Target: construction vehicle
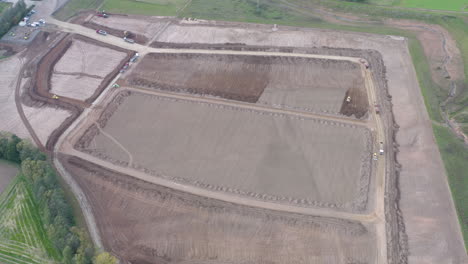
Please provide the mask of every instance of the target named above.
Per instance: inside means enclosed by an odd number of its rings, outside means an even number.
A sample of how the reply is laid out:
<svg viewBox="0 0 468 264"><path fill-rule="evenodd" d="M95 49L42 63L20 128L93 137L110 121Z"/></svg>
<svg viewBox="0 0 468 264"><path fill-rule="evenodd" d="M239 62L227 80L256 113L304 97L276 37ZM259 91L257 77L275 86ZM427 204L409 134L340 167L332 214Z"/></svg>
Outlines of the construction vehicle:
<svg viewBox="0 0 468 264"><path fill-rule="evenodd" d="M59 96L58 96L54 94L52 95L52 99L59 99Z"/></svg>
<svg viewBox="0 0 468 264"><path fill-rule="evenodd" d="M98 11L97 14L98 17L108 18L109 16L106 12L105 14L105 10L101 10L103 11Z"/></svg>
<svg viewBox="0 0 468 264"><path fill-rule="evenodd" d="M351 97L349 96L347 96L346 101L348 103L352 102L351 101Z"/></svg>
<svg viewBox="0 0 468 264"><path fill-rule="evenodd" d="M379 146L379 154L382 155L384 154L384 144L385 143L381 142L379 144L380 148Z"/></svg>
<svg viewBox="0 0 468 264"><path fill-rule="evenodd" d="M112 88L120 88L120 85L116 83L112 85Z"/></svg>
<svg viewBox="0 0 468 264"><path fill-rule="evenodd" d="M369 64L367 61L367 60L361 58L360 60L359 58L359 62L363 64L366 68L367 69L368 69L370 65Z"/></svg>
<svg viewBox="0 0 468 264"><path fill-rule="evenodd" d="M98 34L106 36L107 34L107 32L103 30L96 30L96 34L97 32Z"/></svg>
<svg viewBox="0 0 468 264"><path fill-rule="evenodd" d="M374 104L374 106L376 114L380 114L380 106L378 104Z"/></svg>
<svg viewBox="0 0 468 264"><path fill-rule="evenodd" d="M377 153L373 153L373 160L375 161L379 160L378 159Z"/></svg>
<svg viewBox="0 0 468 264"><path fill-rule="evenodd" d="M139 58L139 54L137 53L129 60L132 64L133 63Z"/></svg>

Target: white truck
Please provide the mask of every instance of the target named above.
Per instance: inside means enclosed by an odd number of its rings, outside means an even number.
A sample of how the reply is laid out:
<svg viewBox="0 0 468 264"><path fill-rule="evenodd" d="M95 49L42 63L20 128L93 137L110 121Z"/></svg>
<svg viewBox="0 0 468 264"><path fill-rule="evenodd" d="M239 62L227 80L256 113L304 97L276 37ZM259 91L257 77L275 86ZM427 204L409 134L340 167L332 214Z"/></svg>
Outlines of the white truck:
<svg viewBox="0 0 468 264"><path fill-rule="evenodd" d="M385 143L381 142L379 144L379 154L382 155L384 154L384 144Z"/></svg>

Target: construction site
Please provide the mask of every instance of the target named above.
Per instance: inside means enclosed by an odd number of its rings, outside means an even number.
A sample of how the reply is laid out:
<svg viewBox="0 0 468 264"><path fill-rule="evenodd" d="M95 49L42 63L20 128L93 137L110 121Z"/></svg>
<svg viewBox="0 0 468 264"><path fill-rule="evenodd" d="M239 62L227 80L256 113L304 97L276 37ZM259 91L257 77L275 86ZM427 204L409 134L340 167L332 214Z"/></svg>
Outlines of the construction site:
<svg viewBox="0 0 468 264"><path fill-rule="evenodd" d="M173 263L368 263L408 263L408 241L400 206L398 143L397 134L406 123L415 122L405 100L423 101L404 37L315 29L201 20L193 21L164 17L125 16L100 13L84 12L67 23L47 17L48 29L36 36L34 48L22 52L20 57L0 61L0 83L16 84L16 98L5 90L5 111L12 111L7 129L30 135L34 142L53 157L54 164L79 201L93 241L128 264ZM48 117L52 120L46 128L40 121Z"/></svg>

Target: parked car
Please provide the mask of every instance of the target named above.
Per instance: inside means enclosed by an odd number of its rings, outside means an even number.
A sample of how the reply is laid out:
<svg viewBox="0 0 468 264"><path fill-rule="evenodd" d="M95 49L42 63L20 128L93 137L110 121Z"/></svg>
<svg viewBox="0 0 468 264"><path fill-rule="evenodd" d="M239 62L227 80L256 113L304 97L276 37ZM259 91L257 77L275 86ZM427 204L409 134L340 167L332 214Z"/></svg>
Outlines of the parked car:
<svg viewBox="0 0 468 264"><path fill-rule="evenodd" d="M107 34L107 32L103 30L97 30L96 33L98 33L98 34L106 36Z"/></svg>
<svg viewBox="0 0 468 264"><path fill-rule="evenodd" d="M123 38L124 40L125 41L132 44L136 42L132 39L125 37Z"/></svg>

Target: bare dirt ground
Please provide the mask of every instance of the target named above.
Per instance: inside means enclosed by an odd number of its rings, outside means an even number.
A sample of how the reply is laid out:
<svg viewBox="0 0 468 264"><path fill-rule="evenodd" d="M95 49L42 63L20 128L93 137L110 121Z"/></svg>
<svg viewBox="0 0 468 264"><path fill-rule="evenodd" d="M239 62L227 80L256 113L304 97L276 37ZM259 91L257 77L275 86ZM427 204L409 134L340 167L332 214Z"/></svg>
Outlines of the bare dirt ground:
<svg viewBox="0 0 468 264"><path fill-rule="evenodd" d="M110 34L119 37L124 37L124 31L128 31L133 35L129 36L134 39L138 43L146 43L152 39L159 32L165 29L165 28L173 19L165 17L153 17L132 15L112 14L107 18L97 17L95 13L85 12L74 18L73 17L72 22L94 29L100 29L104 30Z"/></svg>
<svg viewBox="0 0 468 264"><path fill-rule="evenodd" d="M56 107L49 106L33 107L29 107L25 105L23 107L26 115L31 124L40 140L44 146L47 142L49 137L53 131L59 127L65 120L71 116L71 114L69 111Z"/></svg>
<svg viewBox="0 0 468 264"><path fill-rule="evenodd" d="M195 29L182 29L182 35L176 36L170 42L178 42L181 38L184 43L208 43L213 40L218 44L231 43L244 43L258 45L269 45L311 47L322 47L320 46L347 48L374 49L380 52L385 63L389 90L391 94L397 123L401 121L403 125L393 127L400 130L397 134L397 142L404 144L402 149L407 154L396 168L401 174L400 185L407 185L407 189L402 188L401 199L401 204L406 204L403 213L406 225L411 228L409 239L410 260L414 263L463 263L466 257L452 202L451 202L446 180L439 156L435 148L430 148L422 146L434 146L434 142L428 140L432 134L429 121L423 105L420 92L409 55L405 40L398 37L373 35L309 29L288 29L288 33L281 26L278 32L271 32L271 26L265 26L247 25L252 29L246 30L246 24L233 24L219 23L221 26L217 36L210 38L209 34L212 30L212 26L205 26L197 25L191 39L183 39L184 34ZM389 259L390 263L405 262L405 240L402 234L404 227L400 225L401 216L395 208L399 193L396 184L393 164L389 163L387 167L388 174L386 178L386 218L387 224ZM417 162L428 159L439 165L429 168ZM432 194L435 201L448 201L440 206L438 202L429 204L424 202ZM391 125L387 127L389 137L393 135ZM389 145L387 154L392 155L393 148ZM438 224L427 226L428 221L432 221ZM426 239L434 235L438 238L436 240ZM400 254L392 255L394 250L400 250ZM231 37L232 41L225 41L225 36ZM418 137L417 134L425 134L423 138ZM425 139L423 143L419 144L420 139ZM440 250L427 250L434 247ZM394 236L396 231L401 236ZM420 102L416 107L414 102ZM209 22L213 25L218 22ZM429 175L421 178L420 175ZM398 148L398 143L393 146Z"/></svg>
<svg viewBox="0 0 468 264"><path fill-rule="evenodd" d="M294 202L304 206L311 205L349 209L364 207L361 203L367 201L372 145L369 131L363 127L321 120L311 120L264 112L248 111L237 108L177 100L138 93L121 92L103 113L101 117L79 143L79 148L96 156L146 171L157 176L161 176L206 188L220 190L242 195L281 202ZM117 145L122 149L117 152L102 152L110 148L105 144ZM141 122L137 116L151 116L151 122ZM335 160L341 160L340 165L336 164Z"/></svg>
<svg viewBox="0 0 468 264"><path fill-rule="evenodd" d="M304 216L244 207L191 195L133 179L121 174L111 172L92 164L74 158L62 157L62 161L88 196L94 212L97 216L99 229L106 239L105 246L127 263L308 263L375 263L376 252L373 229L356 222L326 218Z"/></svg>
<svg viewBox="0 0 468 264"><path fill-rule="evenodd" d="M83 38L79 39L72 39L65 43L63 47L68 47L63 55L57 61L53 69L53 73L50 80L50 92L57 95L79 100L85 101L94 95L100 87L103 82L104 85L108 84L104 80L127 58L127 53L110 48L107 46L97 45L87 42Z"/></svg>
<svg viewBox="0 0 468 264"><path fill-rule="evenodd" d="M102 81L101 78L90 77L81 75L57 74L53 74L51 78L51 88L50 92L59 96L63 96L79 100L84 101L93 95L99 86Z"/></svg>
<svg viewBox="0 0 468 264"><path fill-rule="evenodd" d="M56 64L53 71L57 74L65 73L70 74L76 73L97 76L103 78L105 77L113 71L127 55L126 53L108 48L109 47L100 46L85 42L79 39L75 39L64 55L60 59Z"/></svg>
<svg viewBox="0 0 468 264"><path fill-rule="evenodd" d="M299 29L280 27L278 31L272 32L270 26L254 26L248 29L243 25L221 22L221 28L210 25L198 25L192 26L171 24L159 37L156 41L163 42L188 43L244 43L250 45L270 45L301 47L327 47L365 49L373 49L381 52L385 66L389 92L392 97L395 120L399 127L396 135L399 151L397 158L401 165L399 182L402 213L408 237L410 263L462 263L467 261L465 248L442 162L434 140L431 124L427 114L405 39L397 37L313 29ZM429 237L437 239L426 239Z"/></svg>
<svg viewBox="0 0 468 264"><path fill-rule="evenodd" d="M318 59L252 56L211 55L183 54L176 55L168 54L148 54L132 72L128 79L129 84L140 86L172 91L181 91L198 94L204 94L248 102L259 102L268 105L281 105L286 107L322 113L355 115L359 118L367 113L368 106L367 97L359 65L351 62ZM358 107L341 109L349 104L343 103L348 93L352 93L353 101Z"/></svg>
<svg viewBox="0 0 468 264"><path fill-rule="evenodd" d="M12 165L0 160L0 194L6 189L11 181L17 174L19 170L18 169L18 168Z"/></svg>
<svg viewBox="0 0 468 264"><path fill-rule="evenodd" d="M407 29L417 33L418 38L422 44L425 53L431 63L431 70L434 81L444 88L450 87L450 81L465 81L463 62L459 49L457 47L456 42L451 36L447 30L438 25L430 25L413 21L399 20L388 20L387 23L400 28Z"/></svg>
<svg viewBox="0 0 468 264"><path fill-rule="evenodd" d="M0 130L7 131L17 134L20 137L29 138L29 134L26 128L21 121L16 109L15 100L15 91L16 83L20 69L22 65L22 61L18 55L6 59L0 60L0 121Z"/></svg>

